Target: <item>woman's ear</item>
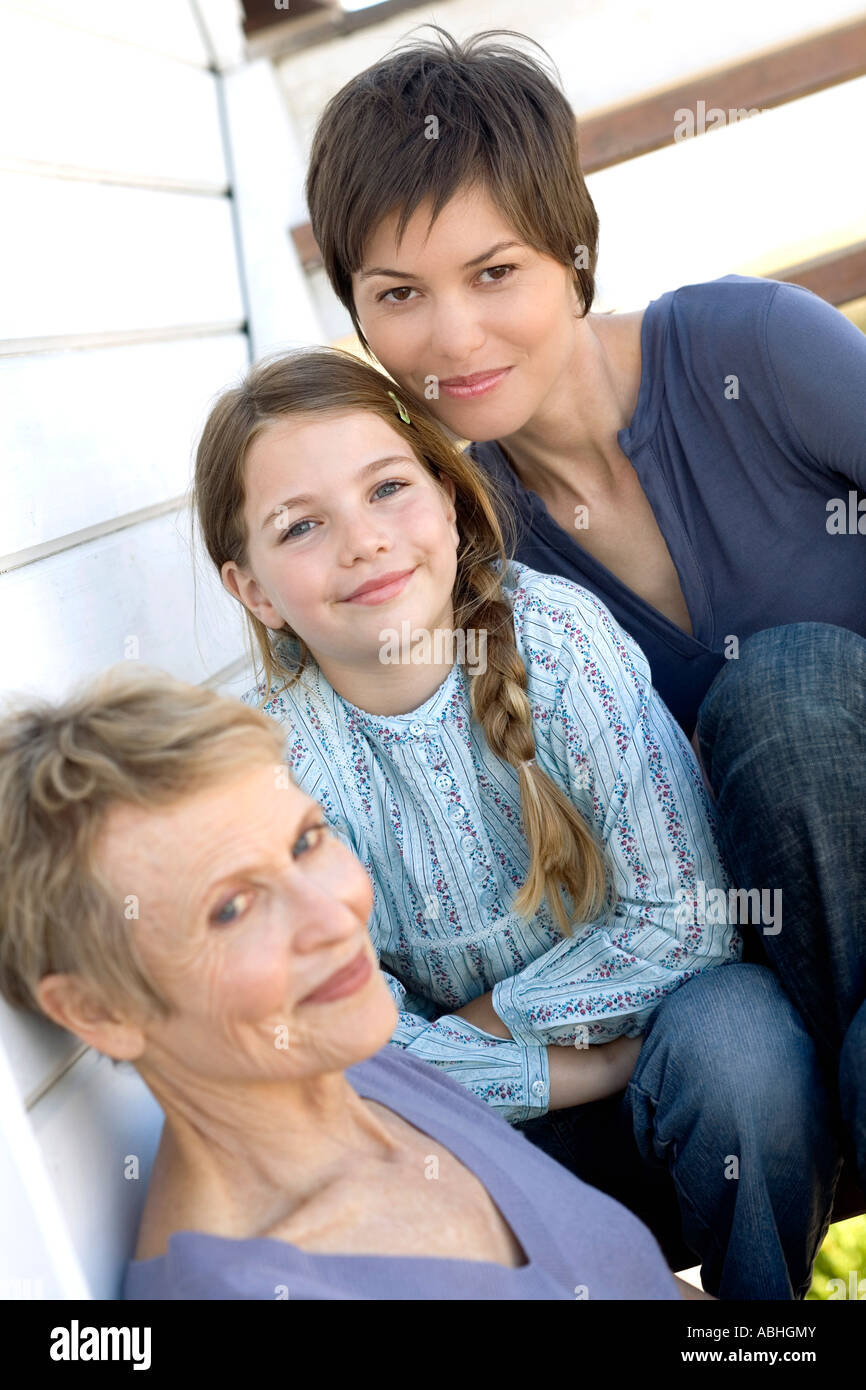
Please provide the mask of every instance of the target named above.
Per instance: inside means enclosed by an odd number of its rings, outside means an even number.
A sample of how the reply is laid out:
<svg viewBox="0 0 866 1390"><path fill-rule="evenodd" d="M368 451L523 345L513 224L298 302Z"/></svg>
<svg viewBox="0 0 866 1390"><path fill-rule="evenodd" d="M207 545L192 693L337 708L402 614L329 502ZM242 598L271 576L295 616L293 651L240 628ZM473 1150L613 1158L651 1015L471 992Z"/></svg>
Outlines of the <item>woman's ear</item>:
<svg viewBox="0 0 866 1390"><path fill-rule="evenodd" d="M135 1060L145 1049L145 1035L134 1021L121 1017L119 1011L108 1007L92 984L76 974L55 973L46 975L39 981L35 992L40 1008L54 1022L67 1030L98 1051L117 1060Z"/></svg>

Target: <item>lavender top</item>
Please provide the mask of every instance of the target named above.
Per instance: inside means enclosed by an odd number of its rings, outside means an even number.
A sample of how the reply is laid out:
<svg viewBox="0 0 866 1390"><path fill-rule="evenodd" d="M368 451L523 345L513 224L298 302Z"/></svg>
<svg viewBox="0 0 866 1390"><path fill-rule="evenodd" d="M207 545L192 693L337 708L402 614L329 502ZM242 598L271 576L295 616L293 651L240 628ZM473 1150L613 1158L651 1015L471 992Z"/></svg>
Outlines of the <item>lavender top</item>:
<svg viewBox="0 0 866 1390"><path fill-rule="evenodd" d="M167 1255L128 1264L121 1294L127 1300L226 1299L309 1300L678 1300L676 1283L651 1232L622 1205L578 1179L440 1069L388 1044L372 1057L345 1070L355 1092L387 1106L451 1152L480 1178L522 1246L529 1263L516 1269L485 1261L416 1256L317 1254L273 1238L236 1239L180 1230L169 1239Z"/></svg>

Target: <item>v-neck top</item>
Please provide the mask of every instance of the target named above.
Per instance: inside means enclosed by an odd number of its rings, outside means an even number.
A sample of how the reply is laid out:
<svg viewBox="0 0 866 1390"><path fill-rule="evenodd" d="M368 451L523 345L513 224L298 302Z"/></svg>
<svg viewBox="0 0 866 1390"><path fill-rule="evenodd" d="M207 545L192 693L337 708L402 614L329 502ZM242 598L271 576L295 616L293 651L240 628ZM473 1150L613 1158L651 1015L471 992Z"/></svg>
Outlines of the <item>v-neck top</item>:
<svg viewBox="0 0 866 1390"><path fill-rule="evenodd" d="M738 274L665 293L646 307L641 326L642 367L638 399L631 423L617 434L619 445L634 466L675 566L692 623L691 636L628 587L553 519L541 497L523 485L496 441L470 444L468 452L501 488L516 538L513 557L538 571L563 576L595 592L647 655L654 685L689 737L702 699L725 660L737 658L740 644L754 632L781 624L808 621L834 623L866 635L866 337L845 316L803 287Z"/></svg>
<svg viewBox="0 0 866 1390"><path fill-rule="evenodd" d="M452 1153L480 1179L522 1246L529 1263L513 1268L493 1262L439 1257L314 1253L275 1238L238 1239L180 1230L170 1237L166 1255L127 1264L121 1296L128 1300L225 1299L309 1300L534 1300L679 1299L679 1292L655 1238L641 1221L618 1202L581 1181L436 1067L388 1045L370 1058L347 1068L345 1074L356 1094L385 1105Z"/></svg>

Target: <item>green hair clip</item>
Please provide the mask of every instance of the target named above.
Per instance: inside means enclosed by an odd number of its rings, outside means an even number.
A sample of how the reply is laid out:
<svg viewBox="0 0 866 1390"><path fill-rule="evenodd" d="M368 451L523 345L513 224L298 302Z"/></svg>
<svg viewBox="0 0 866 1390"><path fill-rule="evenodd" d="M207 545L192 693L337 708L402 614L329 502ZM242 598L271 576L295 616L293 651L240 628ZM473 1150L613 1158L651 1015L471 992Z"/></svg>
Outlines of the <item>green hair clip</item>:
<svg viewBox="0 0 866 1390"><path fill-rule="evenodd" d="M389 390L388 394L396 404L400 417L406 424L411 424L411 420L405 406L397 397L394 392Z"/></svg>

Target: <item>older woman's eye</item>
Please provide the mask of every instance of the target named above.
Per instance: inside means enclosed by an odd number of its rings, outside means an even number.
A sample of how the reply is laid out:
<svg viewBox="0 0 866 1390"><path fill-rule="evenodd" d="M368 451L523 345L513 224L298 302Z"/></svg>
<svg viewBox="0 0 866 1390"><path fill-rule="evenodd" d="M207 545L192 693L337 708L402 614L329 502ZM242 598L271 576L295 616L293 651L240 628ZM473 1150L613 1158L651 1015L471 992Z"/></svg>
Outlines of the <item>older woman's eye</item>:
<svg viewBox="0 0 866 1390"><path fill-rule="evenodd" d="M303 845L312 835L313 839L312 844L307 843L300 853L306 853L316 849L331 832L331 827L328 822L323 821L307 828L297 840L293 849L293 857L297 857L298 846Z"/></svg>
<svg viewBox="0 0 866 1390"><path fill-rule="evenodd" d="M235 894L223 904L223 905L211 918L212 922L219 925L232 925L243 913L230 916L223 915L237 902L249 896L247 892L240 892Z"/></svg>

